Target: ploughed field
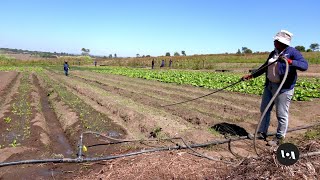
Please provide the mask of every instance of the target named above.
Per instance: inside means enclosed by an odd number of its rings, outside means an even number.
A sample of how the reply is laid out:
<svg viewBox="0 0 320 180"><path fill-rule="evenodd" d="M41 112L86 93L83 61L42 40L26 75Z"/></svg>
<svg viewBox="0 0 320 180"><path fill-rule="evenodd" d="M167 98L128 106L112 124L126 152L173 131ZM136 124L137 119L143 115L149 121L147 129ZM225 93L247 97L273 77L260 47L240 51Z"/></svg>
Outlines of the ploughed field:
<svg viewBox="0 0 320 180"><path fill-rule="evenodd" d="M77 158L80 135L84 132L99 132L108 138L88 133L83 136L83 144L87 147L87 151L83 152L83 157L91 158L122 154L153 148L181 145L186 145L180 140L163 140L168 138L181 137L185 140L187 144L206 143L214 140L228 138L228 135L222 135L210 128L216 124L226 122L242 127L249 133L253 133L260 118L260 95L250 94L238 92L222 91L200 99L186 103L172 106L163 106L169 104L187 100L208 94L214 90L181 83L167 83L158 81L132 77L106 72L108 71L81 68L70 71L70 75L66 77L60 68L26 68L21 71L0 71L0 163L25 160L65 158ZM0 177L5 179L42 178L76 178L83 179L96 177L124 179L133 178L150 179L156 174L161 178L201 178L218 176L231 169L227 165L192 155L188 149L152 153L126 158L100 162L73 164L56 164L50 163L0 167ZM319 98L312 98L312 101L292 101L290 111L290 118L289 129L308 124L313 124L320 121L320 103ZM232 151L226 144L195 149L199 153L222 160L235 159L235 154L245 157L249 155L255 155L251 139L231 143ZM258 141L258 147L260 151L270 151L270 148L265 146L265 142ZM274 132L277 127L277 123L273 112L270 130ZM120 139L131 140L141 140L136 142L118 143L109 144ZM305 130L287 134L289 139L305 132ZM320 92L317 85L312 92ZM319 79L313 80L310 82L319 82Z"/></svg>

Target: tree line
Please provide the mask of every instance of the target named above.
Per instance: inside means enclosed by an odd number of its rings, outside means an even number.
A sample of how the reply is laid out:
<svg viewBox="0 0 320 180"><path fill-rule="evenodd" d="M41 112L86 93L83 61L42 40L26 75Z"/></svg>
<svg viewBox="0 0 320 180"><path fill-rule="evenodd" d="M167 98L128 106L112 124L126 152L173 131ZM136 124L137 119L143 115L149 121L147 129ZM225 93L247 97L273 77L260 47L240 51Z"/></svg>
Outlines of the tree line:
<svg viewBox="0 0 320 180"><path fill-rule="evenodd" d="M317 43L312 43L309 47L309 49L305 50L307 49L303 46L295 46L295 49L299 50L301 52L310 52L319 51L319 44ZM246 47L242 47L242 51L241 52L239 48L238 51L237 50L236 54L249 54L253 53L252 50ZM256 53L258 53L257 51Z"/></svg>
<svg viewBox="0 0 320 180"><path fill-rule="evenodd" d="M21 54L30 54L32 55L41 57L46 58L50 58L58 56L76 56L73 54L71 54L63 52L52 52L34 51L20 49L8 48L0 48L0 50L6 53Z"/></svg>
<svg viewBox="0 0 320 180"><path fill-rule="evenodd" d="M301 52L309 52L318 51L319 49L319 44L317 43L312 43L309 47L309 49L305 50L307 49L303 46L296 46L295 48Z"/></svg>
<svg viewBox="0 0 320 180"><path fill-rule="evenodd" d="M177 52L174 52L173 56L186 56L186 54L184 50L182 50L180 55L180 53L176 51ZM152 57L149 55L143 55L141 56L139 53L137 54L136 55L137 58L141 58L142 57L142 58L147 57ZM166 56L171 56L171 53L170 52L166 52L165 55Z"/></svg>

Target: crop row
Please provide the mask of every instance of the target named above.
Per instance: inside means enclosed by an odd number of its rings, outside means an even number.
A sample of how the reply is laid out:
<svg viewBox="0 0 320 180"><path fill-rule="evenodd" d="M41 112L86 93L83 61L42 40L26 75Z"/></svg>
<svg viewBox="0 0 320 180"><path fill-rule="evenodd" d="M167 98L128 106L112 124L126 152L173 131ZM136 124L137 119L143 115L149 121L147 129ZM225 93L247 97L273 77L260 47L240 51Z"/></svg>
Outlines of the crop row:
<svg viewBox="0 0 320 180"><path fill-rule="evenodd" d="M8 146L15 147L21 144L17 142L20 142L28 138L31 134L30 127L30 122L32 114L32 108L30 102L29 95L31 91L30 81L28 72L25 72L21 79L21 83L18 89L18 92L11 103L10 112L6 113L3 119L3 127L7 130L1 134L1 142L0 148Z"/></svg>
<svg viewBox="0 0 320 180"><path fill-rule="evenodd" d="M241 75L229 73L206 72L194 71L168 70L156 70L140 69L130 68L108 67L101 67L97 68L85 68L88 70L100 73L107 73L127 76L137 78L141 78L149 80L154 80L163 82L168 83L185 84L212 89L219 89L227 86L240 80ZM310 100L310 98L320 98L320 78L299 78L295 90L295 94L292 100L297 100L301 101ZM264 76L259 77L248 81L242 82L234 86L226 89L229 91L245 93L252 94L261 95L263 91L265 80Z"/></svg>
<svg viewBox="0 0 320 180"><path fill-rule="evenodd" d="M104 132L111 128L112 124L110 122L111 120L105 115L101 113L94 110L91 106L87 104L81 99L71 92L63 85L58 83L54 80L50 78L47 74L43 73L39 73L39 75L44 81L48 87L52 88L52 92L51 92L47 95L49 95L54 92L58 94L58 99L62 101L67 105L76 113L79 118L80 122L81 120L82 128L84 129L101 132Z"/></svg>
<svg viewBox="0 0 320 180"><path fill-rule="evenodd" d="M43 70L43 68L39 66L0 66L0 71L13 71L26 72L24 71L31 72L42 72Z"/></svg>

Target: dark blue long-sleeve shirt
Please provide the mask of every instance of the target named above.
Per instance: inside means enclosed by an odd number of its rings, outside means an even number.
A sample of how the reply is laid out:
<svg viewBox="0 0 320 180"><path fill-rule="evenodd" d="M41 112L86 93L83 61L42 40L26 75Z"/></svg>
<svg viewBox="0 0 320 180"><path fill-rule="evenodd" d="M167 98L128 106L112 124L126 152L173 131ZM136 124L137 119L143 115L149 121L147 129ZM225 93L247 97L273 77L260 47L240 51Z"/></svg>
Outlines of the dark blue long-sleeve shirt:
<svg viewBox="0 0 320 180"><path fill-rule="evenodd" d="M296 83L297 77L297 70L304 71L308 70L308 62L307 62L299 51L292 47L287 47L282 54L284 56L292 60L292 64L290 65L289 66L289 70L287 78L280 92L284 92L293 89ZM286 67L286 63L283 61L278 61L278 68L280 79L282 82L285 73ZM265 68L253 74L253 77L257 77L263 74L264 73L266 73L266 81L265 85L267 86L269 82L268 78L267 77L267 68ZM267 61L260 67L264 67L268 64L268 60L274 55L275 51L272 51L269 55Z"/></svg>
<svg viewBox="0 0 320 180"><path fill-rule="evenodd" d="M65 63L64 66L64 71L68 71L69 67L68 64Z"/></svg>

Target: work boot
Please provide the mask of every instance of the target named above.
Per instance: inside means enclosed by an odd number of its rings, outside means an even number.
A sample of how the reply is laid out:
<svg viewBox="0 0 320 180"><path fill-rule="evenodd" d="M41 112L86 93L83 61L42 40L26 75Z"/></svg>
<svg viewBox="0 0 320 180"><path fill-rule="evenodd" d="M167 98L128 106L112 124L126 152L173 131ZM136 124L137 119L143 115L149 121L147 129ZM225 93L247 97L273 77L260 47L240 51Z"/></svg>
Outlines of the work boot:
<svg viewBox="0 0 320 180"><path fill-rule="evenodd" d="M257 135L257 139L264 140L266 141L267 135L267 134L262 132L258 132Z"/></svg>
<svg viewBox="0 0 320 180"><path fill-rule="evenodd" d="M268 141L267 145L275 147L273 146L277 146L283 143L284 137L276 137L272 140Z"/></svg>

